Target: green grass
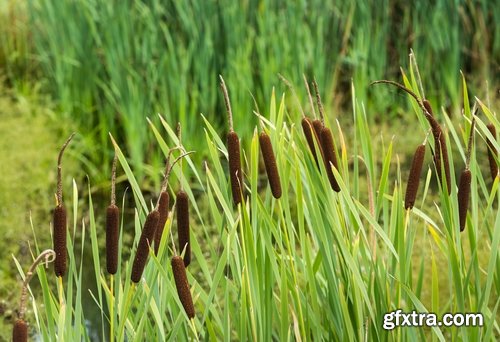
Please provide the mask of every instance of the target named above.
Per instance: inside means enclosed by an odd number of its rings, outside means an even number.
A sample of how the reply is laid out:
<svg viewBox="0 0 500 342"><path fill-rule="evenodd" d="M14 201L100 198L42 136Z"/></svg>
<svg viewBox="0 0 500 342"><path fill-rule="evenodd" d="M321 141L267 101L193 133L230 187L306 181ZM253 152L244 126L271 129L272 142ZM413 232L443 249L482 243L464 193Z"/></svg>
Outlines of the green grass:
<svg viewBox="0 0 500 342"><path fill-rule="evenodd" d="M486 158L485 139L493 140L485 126L488 121L500 126L491 108L478 100L481 110L476 119L476 137L470 165L473 176L470 206L465 233L459 233L457 196L455 185L450 196L433 183L435 171L431 163L424 170L415 208L406 212L403 203L407 171L399 162L396 153L407 140L402 132L394 132L399 142L385 140L375 146L366 109L356 96L353 88L352 117L353 139L346 143L345 132L328 116L326 123L334 133L340 158L338 170L334 170L342 192L332 192L323 163L317 169L294 113L287 111L285 96L278 100L272 92L268 111L261 111L275 150L283 187L283 196L275 201L261 172L257 130L243 145L242 158L247 198L238 208L233 207L227 171L227 154L224 135L203 116L207 162L201 169L190 155L183 167L194 175L188 183L177 164L170 180L170 192L175 192L182 181L190 200L193 227L191 235L193 259L188 275L197 314L193 321L188 320L177 296L169 260L173 254L170 235L175 235L175 215L171 214L166 226L158 257L151 253L142 281L135 286L130 282L131 264L145 217L156 197L143 196L139 183L124 151L116 144L119 161L131 188L123 197L122 210L130 195L135 199L134 217L123 216L124 220L133 220L133 232L125 231L126 223L122 225L121 242L126 234L134 235L134 243L120 243L120 255L131 253L131 257L121 259L118 273L111 280L100 261L104 251L98 237L105 233L95 222L104 210L95 208L91 194L79 204L79 184L73 183L71 228L68 233L69 271L62 284L56 284L52 271L37 269L43 295L32 302L37 324L32 327L44 339L73 340L106 339L112 328L117 341L168 340L421 340L494 340L499 338L500 244L499 177L492 183L482 161ZM482 312L485 320L484 328L397 328L390 332L382 329L383 313L398 309L436 312L440 316L446 312ZM471 110L467 105L463 117L452 120L435 110L446 132L453 180L463 169ZM150 132L164 156L177 143L174 129L161 117L150 122ZM88 309L99 307L101 318L96 337L91 337L84 324ZM95 272L96 288L90 292L94 303L82 302L84 287L82 273ZM429 127L423 119L410 131L424 139ZM404 79L408 86L418 84L413 68ZM464 80L461 91L464 104L471 103ZM84 258L85 244L91 245L92 259ZM184 134L186 150L191 150L190 135ZM413 102L417 119L422 119L420 111Z"/></svg>
<svg viewBox="0 0 500 342"><path fill-rule="evenodd" d="M222 100L216 87L218 74L223 74L231 91L236 125L248 142L256 121L251 114L254 105L248 93L252 90L259 103L264 103L275 86L280 93L286 89L276 76L280 72L295 84L301 84L302 74L314 75L324 92L325 105L339 113L348 112L351 80L356 84L358 99L375 108L367 118L371 124L376 119L393 118L394 106L386 100L391 92L383 88L371 93L364 86L374 79L398 77L400 65L405 65L409 48L413 48L427 77L423 82L429 99L459 113L460 93L456 87L460 79L457 69L475 76L473 87L481 94L486 94L486 80L495 89L495 74L500 47L499 15L493 2L485 0L476 2L441 0L433 4L409 4L403 1L333 1L281 2L266 0L252 0L239 3L232 1L210 1L162 2L157 0L91 1L8 0L2 8L6 20L1 21L0 65L4 67L11 83L17 88L28 89L34 79L39 80L44 90L52 95L58 106L59 120L75 123L85 138L80 142L86 170L98 183L107 178L111 156L107 132L112 132L129 156L139 182L151 175L142 163L146 161L158 168L163 161L156 157L154 141L148 133L146 116L158 124L156 113L162 113L168 123L181 122L187 136L198 136L203 133L198 114L205 113L217 130L226 127ZM199 152L198 161L202 160L203 142L199 140L192 147Z"/></svg>

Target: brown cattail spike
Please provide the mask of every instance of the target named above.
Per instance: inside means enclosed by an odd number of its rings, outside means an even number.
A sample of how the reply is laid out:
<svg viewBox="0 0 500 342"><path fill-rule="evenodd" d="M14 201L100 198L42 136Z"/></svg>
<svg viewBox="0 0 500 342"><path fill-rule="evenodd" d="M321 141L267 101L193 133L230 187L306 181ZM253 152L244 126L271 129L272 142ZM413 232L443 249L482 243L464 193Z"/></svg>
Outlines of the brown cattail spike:
<svg viewBox="0 0 500 342"><path fill-rule="evenodd" d="M442 186L443 186L445 180L447 187L447 191L449 195L451 192L451 179L449 162L448 153L446 145L446 140L443 132L442 131L438 138L437 142L435 142L435 149L434 162L437 170L437 174ZM443 178L442 169L444 169L444 176Z"/></svg>
<svg viewBox="0 0 500 342"><path fill-rule="evenodd" d="M412 209L414 205L419 185L421 171L425 155L425 144L423 144L418 146L414 154L412 164L409 175L407 185L405 197L405 209Z"/></svg>
<svg viewBox="0 0 500 342"><path fill-rule="evenodd" d="M118 261L119 227L119 208L114 204L112 204L107 207L106 216L106 260L107 270L109 274L115 274L117 271Z"/></svg>
<svg viewBox="0 0 500 342"><path fill-rule="evenodd" d="M321 131L321 142L324 159L325 166L327 173L331 186L334 191L339 192L340 188L332 170L332 166L338 169L338 165L334 142L331 130L327 127L323 127Z"/></svg>
<svg viewBox="0 0 500 342"><path fill-rule="evenodd" d="M324 126L323 122L319 119L314 119L312 123L314 130L315 133L318 140L317 140L319 144L319 138L321 134L321 130Z"/></svg>
<svg viewBox="0 0 500 342"><path fill-rule="evenodd" d="M465 169L462 173L460 177L458 192L459 217L460 229L461 233L465 228L466 220L469 203L470 194L471 186L471 172L469 169Z"/></svg>
<svg viewBox="0 0 500 342"><path fill-rule="evenodd" d="M56 199L57 201L53 216L53 244L56 255L55 266L54 268L56 276L61 277L65 275L66 271L67 254L66 247L66 236L67 226L66 219L67 215L63 203L62 180L62 158L65 150L76 133L72 133L60 149L57 162L57 182Z"/></svg>
<svg viewBox="0 0 500 342"><path fill-rule="evenodd" d="M17 319L14 325L12 339L13 342L27 342L28 340L28 327L27 323L23 320L21 319Z"/></svg>
<svg viewBox="0 0 500 342"><path fill-rule="evenodd" d="M263 157L267 175L273 196L277 199L281 197L282 193L280 178L272 145L270 138L265 132L261 132L259 136L260 147Z"/></svg>
<svg viewBox="0 0 500 342"><path fill-rule="evenodd" d="M189 212L189 205L187 193L181 190L178 193L176 197L177 219L178 234L179 246L179 251L185 250L184 258L184 262L185 268L189 266L191 259L190 235Z"/></svg>
<svg viewBox="0 0 500 342"><path fill-rule="evenodd" d="M227 140L228 155L229 163L230 179L233 198L234 203L237 204L241 203L242 195L243 178L242 176L240 154L240 144L238 136L234 131L228 133Z"/></svg>
<svg viewBox="0 0 500 342"><path fill-rule="evenodd" d="M131 279L134 283L138 283L142 276L146 263L149 253L149 247L152 243L154 239L155 231L158 223L159 217L159 212L156 210L152 210L148 215L145 222L138 245L132 268Z"/></svg>
<svg viewBox="0 0 500 342"><path fill-rule="evenodd" d="M180 300L189 319L193 319L195 316L195 312L192 297L190 290L185 267L183 260L180 256L174 256L171 260L172 269L177 290L178 295Z"/></svg>
<svg viewBox="0 0 500 342"><path fill-rule="evenodd" d="M314 144L314 140L316 135L314 132L313 124L311 122L307 117L304 117L301 122L302 127L306 140L315 160L316 164L319 165L318 163L318 159L315 146Z"/></svg>
<svg viewBox="0 0 500 342"><path fill-rule="evenodd" d="M161 191L159 198L158 206L159 218L158 225L155 234L155 255L159 254L158 253L161 240L165 224L168 218L169 212L169 195L167 191Z"/></svg>
<svg viewBox="0 0 500 342"><path fill-rule="evenodd" d="M56 276L60 277L64 276L66 272L67 254L66 248L67 220L67 215L65 207L60 204L54 209L53 218L53 242L54 250L56 253L56 259L54 264L54 268Z"/></svg>
<svg viewBox="0 0 500 342"><path fill-rule="evenodd" d="M487 141L487 149L489 162L490 172L491 176L493 180L499 175L499 171L498 166L496 160L497 157L498 159L498 152L495 147L492 141L488 140ZM487 126L487 127L494 139L496 139L496 130L495 126L491 123L490 122Z"/></svg>

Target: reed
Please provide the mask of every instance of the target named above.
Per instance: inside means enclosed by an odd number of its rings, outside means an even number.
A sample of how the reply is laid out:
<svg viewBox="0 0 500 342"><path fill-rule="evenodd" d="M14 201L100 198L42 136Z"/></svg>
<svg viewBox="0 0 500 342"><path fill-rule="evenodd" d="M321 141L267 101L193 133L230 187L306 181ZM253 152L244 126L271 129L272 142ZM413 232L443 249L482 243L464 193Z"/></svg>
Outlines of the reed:
<svg viewBox="0 0 500 342"><path fill-rule="evenodd" d="M151 211L146 218L138 245L136 254L133 263L131 277L132 282L137 283L139 282L141 278L148 258L149 252L149 248L154 239L156 228L158 224L159 218L159 213L157 209Z"/></svg>
<svg viewBox="0 0 500 342"><path fill-rule="evenodd" d="M117 155L115 150L115 154L113 161L111 179L111 202L106 211L106 263L108 274L116 274L118 266L118 254L119 232L119 209L116 205L116 173Z"/></svg>
<svg viewBox="0 0 500 342"><path fill-rule="evenodd" d="M425 150L426 148L425 143L418 146L414 154L410 171L407 183L407 186L405 196L405 209L412 209L414 205L420 181L420 176L423 163L425 155Z"/></svg>
<svg viewBox="0 0 500 342"><path fill-rule="evenodd" d="M495 147L492 141L487 140L487 150L489 162L490 173L493 180L499 175L498 165L496 161L498 157L498 152ZM495 126L491 123L490 122L487 126L487 127L494 139L496 139L496 130Z"/></svg>
<svg viewBox="0 0 500 342"><path fill-rule="evenodd" d="M271 141L269 135L264 131L260 133L259 138L260 146L263 157L267 175L273 196L277 199L281 197L282 193L280 178L273 149Z"/></svg>
<svg viewBox="0 0 500 342"><path fill-rule="evenodd" d="M193 319L195 316L195 312L192 298L186 273L185 265L183 259L179 256L173 256L171 260L171 264L175 282L178 296L189 319Z"/></svg>
<svg viewBox="0 0 500 342"><path fill-rule="evenodd" d="M53 247L56 253L56 259L54 265L54 269L56 277L63 277L66 273L67 254L66 245L67 223L67 214L63 202L62 179L62 158L65 150L76 133L72 133L61 148L58 156L57 169L57 177L56 206L53 215Z"/></svg>
<svg viewBox="0 0 500 342"><path fill-rule="evenodd" d="M228 116L229 132L227 136L227 143L229 166L231 187L232 191L233 201L235 205L241 203L242 197L243 177L241 168L240 147L239 137L233 129L233 116L230 103L228 92L223 78L220 75L220 84L223 94Z"/></svg>

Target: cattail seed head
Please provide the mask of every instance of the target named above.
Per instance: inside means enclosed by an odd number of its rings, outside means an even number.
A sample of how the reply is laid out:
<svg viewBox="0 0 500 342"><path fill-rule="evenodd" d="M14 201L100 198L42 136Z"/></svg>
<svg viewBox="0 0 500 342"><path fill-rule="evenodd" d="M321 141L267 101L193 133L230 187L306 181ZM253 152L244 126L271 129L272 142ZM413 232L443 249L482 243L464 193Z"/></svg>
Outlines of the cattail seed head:
<svg viewBox="0 0 500 342"><path fill-rule="evenodd" d="M314 132L315 132L318 143L320 146L319 141L321 135L321 131L324 126L324 125L320 119L316 119L312 121L313 129L314 127Z"/></svg>
<svg viewBox="0 0 500 342"><path fill-rule="evenodd" d="M187 194L182 190L178 192L176 199L177 217L178 237L179 243L179 247L180 251L185 250L184 258L184 262L185 268L189 266L191 259L190 236L189 211L189 203Z"/></svg>
<svg viewBox="0 0 500 342"><path fill-rule="evenodd" d="M107 207L106 216L106 256L107 270L109 274L114 274L117 272L118 260L119 226L119 209L116 205L112 204Z"/></svg>
<svg viewBox="0 0 500 342"><path fill-rule="evenodd" d="M434 116L432 108L430 103L427 99L423 99L422 102L423 105L428 113L432 116Z"/></svg>
<svg viewBox="0 0 500 342"><path fill-rule="evenodd" d="M409 175L407 185L405 196L405 209L412 209L414 205L419 185L421 171L425 155L425 145L423 144L418 146L414 154L412 164Z"/></svg>
<svg viewBox="0 0 500 342"><path fill-rule="evenodd" d="M131 276L131 280L135 283L139 282L142 276L146 263L149 253L149 247L152 243L154 239L156 228L158 224L159 218L159 212L156 210L152 210L148 215L145 222L138 245L136 255L134 259Z"/></svg>
<svg viewBox="0 0 500 342"><path fill-rule="evenodd" d="M327 173L331 186L334 191L339 192L340 188L336 180L331 167L333 166L338 169L338 165L332 133L330 129L324 126L321 130L321 143L323 154L325 166Z"/></svg>
<svg viewBox="0 0 500 342"><path fill-rule="evenodd" d="M315 160L316 164L319 165L318 163L318 159L314 143L314 138L318 141L316 137L312 122L306 117L304 117L301 122L302 127L306 140ZM317 145L320 146L320 144Z"/></svg>
<svg viewBox="0 0 500 342"><path fill-rule="evenodd" d="M281 197L282 191L280 182L280 178L272 145L270 138L264 131L259 136L259 140L267 175L273 196L277 199Z"/></svg>
<svg viewBox="0 0 500 342"><path fill-rule="evenodd" d="M27 324L24 320L20 319L16 320L16 321L14 325L12 339L13 342L27 342L28 340L28 328Z"/></svg>
<svg viewBox="0 0 500 342"><path fill-rule="evenodd" d="M468 208L469 204L471 185L471 172L469 169L465 169L462 173L460 177L458 192L459 218L460 228L461 233L465 228L467 213Z"/></svg>
<svg viewBox="0 0 500 342"><path fill-rule="evenodd" d="M497 163L495 159L495 155L496 156L498 157L498 153L495 147L491 141L487 140L487 147L489 163L491 176L493 180L498 176L499 172ZM487 127L494 139L496 139L496 130L495 126L491 123L490 122L487 126Z"/></svg>
<svg viewBox="0 0 500 342"><path fill-rule="evenodd" d="M62 277L65 275L66 271L67 254L66 247L67 221L67 215L65 207L60 204L54 209L53 218L53 246L56 253L56 257L55 261L54 266L55 273L57 277Z"/></svg>
<svg viewBox="0 0 500 342"><path fill-rule="evenodd" d="M234 131L230 131L227 136L227 143L229 163L230 179L232 191L233 199L234 203L237 204L241 202L242 196L243 179L242 175L240 155L240 144L238 136Z"/></svg>
<svg viewBox="0 0 500 342"><path fill-rule="evenodd" d="M191 294L186 273L186 269L183 260L180 256L174 256L171 260L172 269L178 295L181 302L188 317L191 319L195 317L195 312Z"/></svg>
<svg viewBox="0 0 500 342"><path fill-rule="evenodd" d="M169 210L169 195L167 191L162 191L159 198L158 205L159 219L155 234L155 255L157 255L159 248L164 228L165 225L168 218Z"/></svg>

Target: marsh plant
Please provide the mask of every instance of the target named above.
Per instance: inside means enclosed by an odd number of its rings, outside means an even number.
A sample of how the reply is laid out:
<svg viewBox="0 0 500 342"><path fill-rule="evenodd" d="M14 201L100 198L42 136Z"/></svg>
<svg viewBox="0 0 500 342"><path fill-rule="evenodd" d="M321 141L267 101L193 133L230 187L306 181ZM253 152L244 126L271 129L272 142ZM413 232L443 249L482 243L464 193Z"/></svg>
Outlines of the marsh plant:
<svg viewBox="0 0 500 342"><path fill-rule="evenodd" d="M43 293L32 301L34 321L30 331L45 340L76 341L91 339L85 318L90 303L82 303L82 273L92 269L97 285L90 293L100 313L99 339L112 341L175 340L315 340L496 340L500 335L498 320L500 285L500 198L499 179L480 167L486 159L498 165L499 144L493 133L500 125L491 107L475 97L477 112L471 109L465 78L462 84L464 115L454 120L433 111L423 94L414 64L408 73L402 73L403 84L385 80L406 92L416 118L414 131L423 136L410 165L402 164L394 155L398 147L393 141L383 142L380 156L376 156L365 107L358 101L353 87L352 127L355 135L348 147L342 125L328 126L328 120L337 116L323 108L317 82L313 82L319 116L287 111L284 94L279 101L272 92L268 112L258 114L262 132L256 129L248 144L242 144L233 127L229 93L221 76L220 80L229 120L228 138L203 116L207 157L201 172L184 148L181 135L159 114L160 127L149 121L149 128L167 165L159 174L163 181L155 196L156 204L148 203L120 146L110 137L118 163L124 172L134 200L133 243L125 243L123 223L127 193L113 194L106 214L95 209L91 194L80 203L77 182L73 182L69 222L73 222L73 233L67 230L68 274L54 286L43 268L36 269ZM396 310L427 312L481 312L485 323L480 327L397 328L389 332L382 328L384 313ZM100 235L107 235L107 267L101 267ZM84 264L81 255L89 242L92 252L92 265ZM107 216L106 231L96 224L96 215ZM455 165L466 165L457 186ZM79 223L78 206L85 206L88 215ZM172 226L177 219L178 246L174 242ZM176 188L174 208L169 208L169 197ZM426 164L425 149L431 149L432 163ZM418 190L422 171L425 179L422 192ZM476 148L474 137L489 148ZM174 152L182 163L169 162ZM127 261L121 256L125 248L131 255ZM292 90L294 101L303 101ZM122 199L121 207L116 203L115 196ZM186 167L193 176L184 177ZM261 170L262 157L267 176ZM112 190L116 179L114 165Z"/></svg>

